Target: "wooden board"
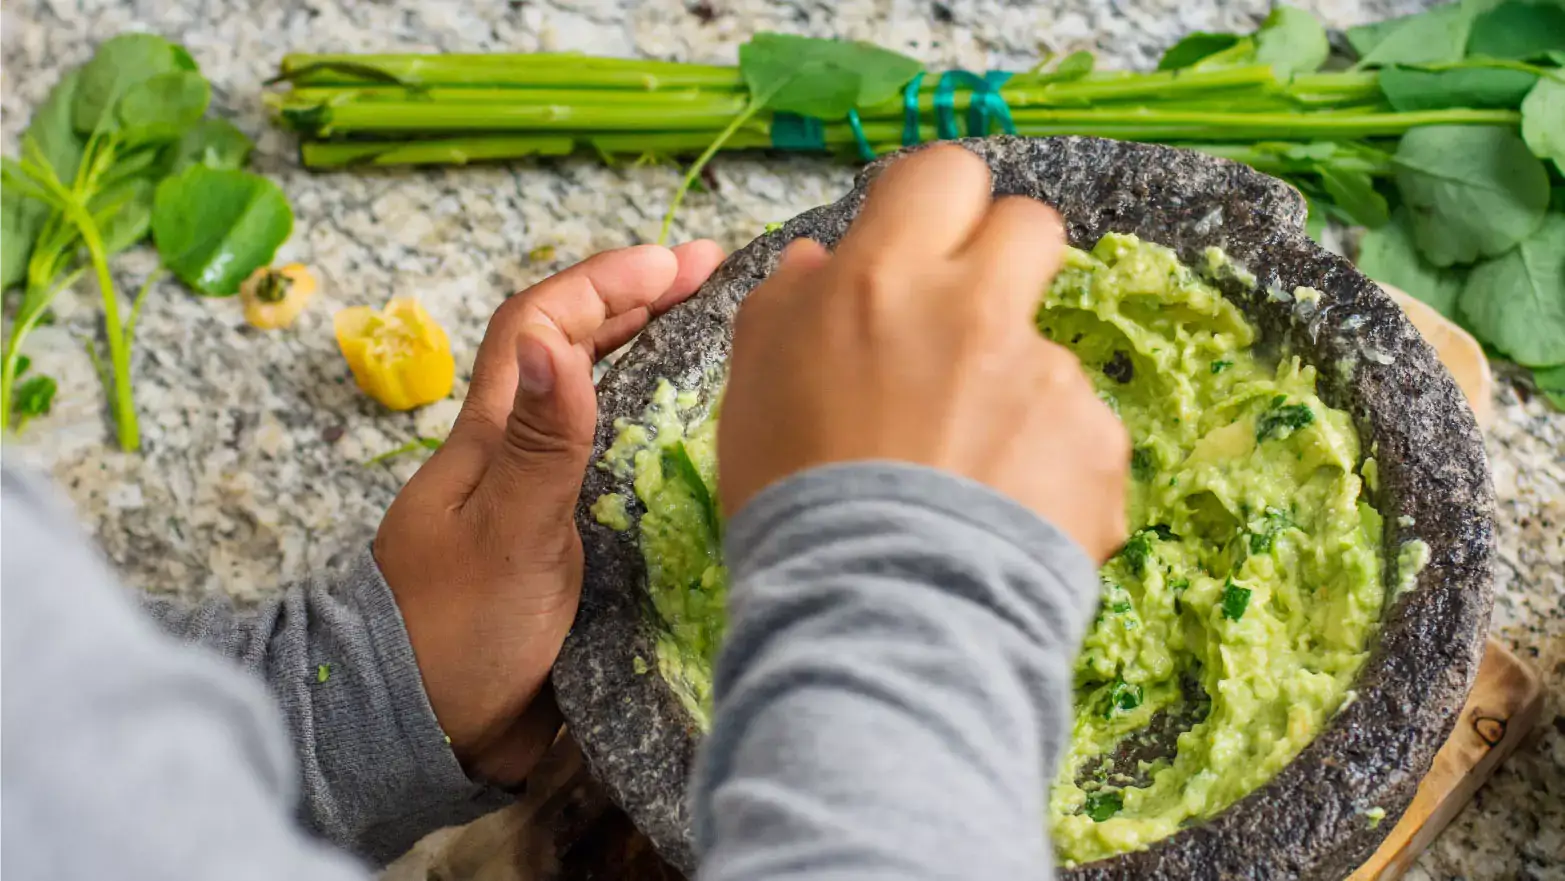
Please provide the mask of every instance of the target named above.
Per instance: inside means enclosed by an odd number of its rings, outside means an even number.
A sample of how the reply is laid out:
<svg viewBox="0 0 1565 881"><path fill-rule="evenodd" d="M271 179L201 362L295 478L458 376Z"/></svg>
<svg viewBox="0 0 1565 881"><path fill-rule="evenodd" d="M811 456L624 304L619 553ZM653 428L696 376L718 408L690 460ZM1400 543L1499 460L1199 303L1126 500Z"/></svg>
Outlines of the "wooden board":
<svg viewBox="0 0 1565 881"><path fill-rule="evenodd" d="M1349 881L1387 881L1400 877L1468 802L1506 756L1513 752L1538 721L1542 704L1542 690L1535 673L1497 641L1490 639L1473 689L1448 741L1440 750L1409 807L1375 854L1349 877Z"/></svg>

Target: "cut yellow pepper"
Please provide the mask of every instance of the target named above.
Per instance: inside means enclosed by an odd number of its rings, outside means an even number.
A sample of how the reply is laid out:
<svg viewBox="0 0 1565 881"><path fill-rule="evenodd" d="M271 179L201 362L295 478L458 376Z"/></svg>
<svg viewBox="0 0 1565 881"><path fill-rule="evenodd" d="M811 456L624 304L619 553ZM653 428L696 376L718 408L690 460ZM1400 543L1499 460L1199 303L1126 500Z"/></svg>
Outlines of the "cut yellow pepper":
<svg viewBox="0 0 1565 881"><path fill-rule="evenodd" d="M455 367L448 336L436 321L413 298L394 298L381 311L367 306L345 308L334 315L334 328L339 345L360 389L391 410L407 410L443 399L450 394L454 383Z"/></svg>
<svg viewBox="0 0 1565 881"><path fill-rule="evenodd" d="M263 330L268 330L289 327L303 310L316 289L317 283L312 274L302 264L292 263L275 270L269 267L258 268L242 284L240 290L246 320L253 326Z"/></svg>

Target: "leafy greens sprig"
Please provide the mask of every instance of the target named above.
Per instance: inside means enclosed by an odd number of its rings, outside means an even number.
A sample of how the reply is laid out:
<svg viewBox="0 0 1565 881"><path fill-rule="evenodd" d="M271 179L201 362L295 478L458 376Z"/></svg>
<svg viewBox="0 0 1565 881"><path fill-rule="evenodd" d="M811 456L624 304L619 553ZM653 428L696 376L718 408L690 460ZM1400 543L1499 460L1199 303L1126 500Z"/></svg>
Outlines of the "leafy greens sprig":
<svg viewBox="0 0 1565 881"><path fill-rule="evenodd" d="M23 340L46 319L57 294L90 271L102 298L104 344L86 344L109 399L119 445L128 452L139 448L140 435L131 382L131 354L139 312L162 269L148 277L124 314L108 259L154 234L166 268L202 294L235 294L240 279L269 260L291 231L292 213L276 185L240 169L253 149L250 140L227 121L204 119L212 89L184 48L150 34L125 34L106 41L85 65L64 75L35 114L22 140L20 157L2 160L0 288L22 287L0 361L0 431L47 412L57 386L52 378L35 376L16 386L24 370Z"/></svg>

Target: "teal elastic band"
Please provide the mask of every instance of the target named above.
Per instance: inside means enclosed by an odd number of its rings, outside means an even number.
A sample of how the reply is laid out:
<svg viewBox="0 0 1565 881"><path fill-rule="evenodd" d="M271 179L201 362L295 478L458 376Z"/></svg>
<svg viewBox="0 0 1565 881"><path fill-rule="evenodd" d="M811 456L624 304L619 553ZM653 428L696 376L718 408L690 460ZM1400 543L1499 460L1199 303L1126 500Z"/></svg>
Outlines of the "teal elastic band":
<svg viewBox="0 0 1565 881"><path fill-rule="evenodd" d="M855 108L848 111L847 120L855 140L860 158L866 162L875 161L876 153L865 135L859 113Z"/></svg>
<svg viewBox="0 0 1565 881"><path fill-rule="evenodd" d="M773 118L770 133L773 147L781 150L825 152L827 148L824 130L824 124L820 119L789 113L776 113Z"/></svg>
<svg viewBox="0 0 1565 881"><path fill-rule="evenodd" d="M938 82L933 101L938 138L953 139L960 137L955 117L955 94L958 88L967 88L973 91L967 115L967 134L971 137L983 137L989 133L991 119L999 120L1002 130L1013 135L1016 130L1008 107L998 89L1012 76L1009 72L991 71L982 77L966 70L953 70L943 74Z"/></svg>
<svg viewBox="0 0 1565 881"><path fill-rule="evenodd" d="M903 93L904 115L904 126L901 143L905 146L911 146L919 143L921 139L920 130L920 116L919 99L922 80L925 72L919 71L907 85Z"/></svg>
<svg viewBox="0 0 1565 881"><path fill-rule="evenodd" d="M998 120L1005 134L1015 134L1016 130L1009 108L999 90L1011 77L1012 73L1001 71L989 71L982 77L983 88L975 90L968 112L968 135L975 137L984 137L989 134L991 118Z"/></svg>

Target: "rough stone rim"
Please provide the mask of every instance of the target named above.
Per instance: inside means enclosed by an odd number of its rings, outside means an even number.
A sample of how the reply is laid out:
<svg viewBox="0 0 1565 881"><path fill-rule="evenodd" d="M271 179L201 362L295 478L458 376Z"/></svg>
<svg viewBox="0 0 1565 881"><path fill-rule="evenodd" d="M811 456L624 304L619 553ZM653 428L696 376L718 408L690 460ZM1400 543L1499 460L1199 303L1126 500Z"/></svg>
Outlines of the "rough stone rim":
<svg viewBox="0 0 1565 881"><path fill-rule="evenodd" d="M1321 367L1320 392L1328 402L1353 414L1367 451L1374 445L1381 479L1375 502L1386 519L1385 551L1389 561L1404 541L1419 537L1431 547L1430 561L1412 589L1395 597L1356 686L1357 697L1276 778L1217 816L1140 851L1069 869L1065 877L1342 877L1369 856L1400 816L1459 714L1480 661L1492 598L1493 494L1478 428L1453 381L1398 308L1348 262L1321 249L1303 234L1304 204L1293 188L1238 164L1178 149L1083 138L997 138L960 142L991 163L996 193L1023 193L1059 206L1074 244L1090 246L1105 231L1132 232L1173 247L1192 264L1205 244L1219 245L1259 277L1256 287L1223 286L1261 327L1264 341L1284 345ZM690 874L696 865L685 788L699 731L659 675L634 673L635 658L655 662L641 559L632 538L597 525L586 508L600 493L627 490L627 481L591 468L577 511L588 557L581 611L553 672L558 701L596 777L669 862ZM690 389L714 374L731 346L730 318L745 294L766 276L784 244L803 235L834 244L887 159L868 166L842 201L806 212L732 255L694 298L656 321L601 382L597 456L612 442L615 418L639 416L660 376ZM1273 292L1304 285L1324 293L1318 308L1309 313ZM1378 806L1386 813L1373 828L1363 813ZM1396 576L1388 564L1388 592Z"/></svg>

